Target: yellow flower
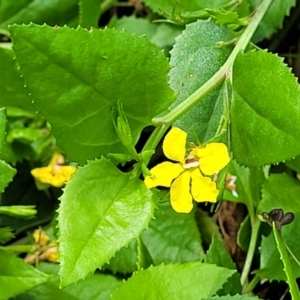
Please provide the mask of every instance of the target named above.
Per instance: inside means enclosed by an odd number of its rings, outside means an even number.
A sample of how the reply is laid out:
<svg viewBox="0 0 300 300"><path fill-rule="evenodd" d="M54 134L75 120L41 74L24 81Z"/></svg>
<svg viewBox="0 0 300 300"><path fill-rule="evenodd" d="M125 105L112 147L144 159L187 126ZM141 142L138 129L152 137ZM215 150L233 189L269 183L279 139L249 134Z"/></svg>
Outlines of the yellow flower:
<svg viewBox="0 0 300 300"><path fill-rule="evenodd" d="M31 170L31 173L34 178L43 183L49 184L55 187L62 187L66 181L69 181L76 170L76 167L72 166L64 166L65 161L63 156L59 153L54 153L49 165L45 167L37 168Z"/></svg>
<svg viewBox="0 0 300 300"><path fill-rule="evenodd" d="M219 192L216 187L216 183L209 177L203 176L203 174L210 176L216 174L228 164L230 160L226 144L220 143L211 143L205 146L198 146L192 145L187 156L186 153L186 145L187 133L178 128L173 127L166 136L163 143L163 150L166 157L179 163L165 162L159 164L150 170L151 176L146 176L145 181L147 188L159 186L170 187L170 198L173 209L178 212L189 213L193 207L192 199L198 202L216 202L217 198Z"/></svg>

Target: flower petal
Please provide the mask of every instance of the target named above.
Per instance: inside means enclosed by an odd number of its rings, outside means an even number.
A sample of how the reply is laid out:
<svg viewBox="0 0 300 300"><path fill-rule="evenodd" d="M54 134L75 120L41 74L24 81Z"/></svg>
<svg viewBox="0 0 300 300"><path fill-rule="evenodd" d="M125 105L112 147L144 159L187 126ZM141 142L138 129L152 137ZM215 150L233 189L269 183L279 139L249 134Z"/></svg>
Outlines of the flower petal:
<svg viewBox="0 0 300 300"><path fill-rule="evenodd" d="M153 176L146 176L144 182L148 189L158 186L170 187L171 186L171 182L181 174L184 170L184 169L180 164L176 164L169 162L164 162L160 164L159 164L150 170L151 175Z"/></svg>
<svg viewBox="0 0 300 300"><path fill-rule="evenodd" d="M175 180L171 186L170 193L170 198L171 204L173 208L176 212L183 213L189 213L192 209L193 208L192 197L190 193L190 187L191 171L187 170L184 172L176 179Z"/></svg>
<svg viewBox="0 0 300 300"><path fill-rule="evenodd" d="M196 153L197 157L199 157L200 161L200 168L203 173L207 175L212 175L216 173L225 167L230 161L228 150L226 145L222 143L212 143L205 146L207 147L201 148L197 148Z"/></svg>
<svg viewBox="0 0 300 300"><path fill-rule="evenodd" d="M169 159L180 162L184 165L184 161L186 150L186 145L187 133L176 127L172 127L172 128L168 133L165 138L163 142L163 149L164 153Z"/></svg>
<svg viewBox="0 0 300 300"><path fill-rule="evenodd" d="M193 197L195 201L200 202L206 202L206 201L215 203L219 192L216 187L216 183L213 181L208 177L203 177L199 169L198 168L191 171L192 184L191 182L191 192Z"/></svg>

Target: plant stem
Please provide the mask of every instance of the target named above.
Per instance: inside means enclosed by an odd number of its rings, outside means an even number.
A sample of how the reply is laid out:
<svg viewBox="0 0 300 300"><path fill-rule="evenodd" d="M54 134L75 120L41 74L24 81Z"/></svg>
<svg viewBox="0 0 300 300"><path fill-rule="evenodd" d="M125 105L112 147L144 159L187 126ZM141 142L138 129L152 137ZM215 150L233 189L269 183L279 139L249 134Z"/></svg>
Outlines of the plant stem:
<svg viewBox="0 0 300 300"><path fill-rule="evenodd" d="M176 107L171 111L164 116L155 118L151 119L155 123L171 124L190 109L193 106L224 80L226 73L231 71L232 66L239 52L245 50L253 35L255 31L273 0L264 0L260 6L257 9L249 24L241 36L238 42L230 55L224 65L220 68L218 72L213 75L208 81L192 94Z"/></svg>
<svg viewBox="0 0 300 300"><path fill-rule="evenodd" d="M151 150L155 149L160 140L163 136L166 131L172 124L176 120L202 99L212 90L225 79L227 73L231 71L232 66L239 52L245 50L261 20L265 14L273 0L264 0L260 6L257 9L249 24L241 36L238 42L230 55L224 65L220 68L218 72L213 75L209 80L196 91L188 97L184 101L171 111L164 116L151 119L153 123L158 125L149 138L144 147L143 150Z"/></svg>
<svg viewBox="0 0 300 300"><path fill-rule="evenodd" d="M105 13L109 8L110 10L110 7L114 5L115 2L117 2L117 0L104 0L100 5L100 16L104 14L102 13Z"/></svg>
<svg viewBox="0 0 300 300"><path fill-rule="evenodd" d="M243 294L248 294L252 292L252 291L260 280L259 276L255 275L254 277L248 285L244 287L246 288L243 289Z"/></svg>
<svg viewBox="0 0 300 300"><path fill-rule="evenodd" d="M241 276L241 284L243 288L246 288L249 273L251 268L252 262L254 256L256 245L258 235L261 222L260 221L256 216L253 218L250 217L252 228L251 234L249 247L246 258L245 263Z"/></svg>

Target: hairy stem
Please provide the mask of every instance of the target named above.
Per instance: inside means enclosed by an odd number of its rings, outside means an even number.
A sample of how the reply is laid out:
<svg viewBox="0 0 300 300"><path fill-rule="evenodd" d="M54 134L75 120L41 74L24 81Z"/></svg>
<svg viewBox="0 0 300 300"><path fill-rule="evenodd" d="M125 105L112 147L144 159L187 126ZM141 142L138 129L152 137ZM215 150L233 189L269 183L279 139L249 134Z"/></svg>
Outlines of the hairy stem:
<svg viewBox="0 0 300 300"><path fill-rule="evenodd" d="M164 116L158 117L152 119L153 123L158 125L148 140L143 150L151 150L155 148L162 137L168 128L170 126L180 117L185 113L192 107L201 100L212 90L222 82L226 77L227 73L231 72L232 66L239 52L245 50L261 20L267 11L269 7L273 0L264 0L260 6L256 10L246 29L244 31L232 52L223 66L203 85L196 91L188 97L181 103L171 111Z"/></svg>

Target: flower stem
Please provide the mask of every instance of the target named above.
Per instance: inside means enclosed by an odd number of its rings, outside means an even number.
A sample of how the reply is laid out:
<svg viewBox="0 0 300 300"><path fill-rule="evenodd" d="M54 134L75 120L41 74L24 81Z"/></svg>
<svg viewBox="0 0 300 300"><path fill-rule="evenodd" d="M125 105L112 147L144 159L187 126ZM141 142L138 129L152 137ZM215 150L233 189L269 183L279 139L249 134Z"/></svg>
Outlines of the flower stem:
<svg viewBox="0 0 300 300"><path fill-rule="evenodd" d="M113 6L116 1L117 3L117 0L104 0L100 5L100 16L104 14L108 9Z"/></svg>
<svg viewBox="0 0 300 300"><path fill-rule="evenodd" d="M258 275L255 275L253 279L251 280L249 284L245 286L243 290L243 294L250 294L257 284L259 283L260 279Z"/></svg>
<svg viewBox="0 0 300 300"><path fill-rule="evenodd" d="M241 276L241 284L243 288L246 288L246 286L248 282L248 276L251 268L252 262L254 256L256 245L258 235L261 222L260 221L257 217L251 218L251 214L250 217L252 228L251 234L249 247L244 267Z"/></svg>
<svg viewBox="0 0 300 300"><path fill-rule="evenodd" d="M231 71L232 66L239 52L245 50L252 37L254 33L268 9L273 0L264 0L261 5L257 8L255 13L250 21L248 26L244 31L235 47L225 63L208 81L176 107L171 111L164 116L155 118L152 119L153 123L161 123L170 125L185 113L193 106L206 96L207 94L217 86L225 79L226 73Z"/></svg>

